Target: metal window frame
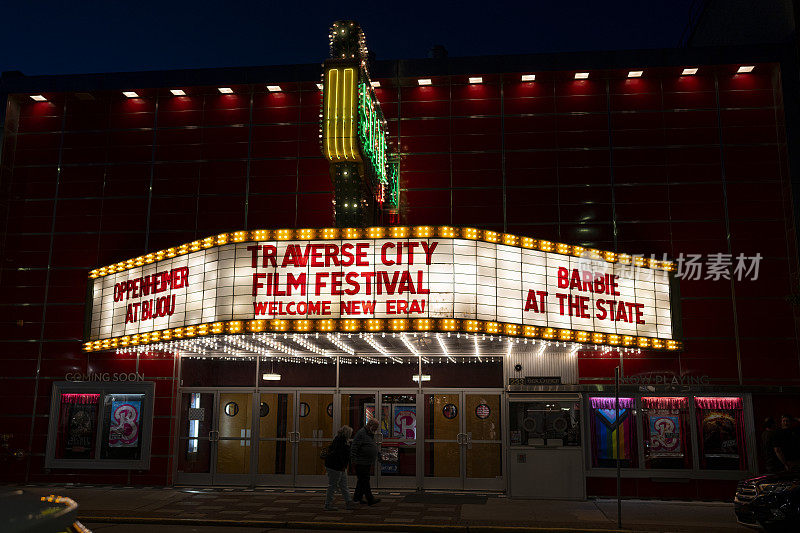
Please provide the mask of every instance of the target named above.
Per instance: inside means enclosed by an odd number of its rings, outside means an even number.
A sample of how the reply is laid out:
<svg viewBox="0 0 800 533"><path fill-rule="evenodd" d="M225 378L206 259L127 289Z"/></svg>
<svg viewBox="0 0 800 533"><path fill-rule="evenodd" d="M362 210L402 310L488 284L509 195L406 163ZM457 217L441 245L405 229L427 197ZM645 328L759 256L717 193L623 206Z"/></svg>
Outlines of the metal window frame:
<svg viewBox="0 0 800 533"><path fill-rule="evenodd" d="M150 470L152 432L154 416L154 401L155 383L151 381L135 382L77 382L62 381L53 383L50 410L47 443L45 459L45 469L109 469ZM134 460L112 459L100 459L102 428L105 418L105 397L112 394L144 394L144 418L140 420L140 426L142 445L140 458ZM61 402L60 398L63 393L100 394L100 404L98 408L98 421L94 439L95 457L91 459L59 459L55 458L58 421Z"/></svg>

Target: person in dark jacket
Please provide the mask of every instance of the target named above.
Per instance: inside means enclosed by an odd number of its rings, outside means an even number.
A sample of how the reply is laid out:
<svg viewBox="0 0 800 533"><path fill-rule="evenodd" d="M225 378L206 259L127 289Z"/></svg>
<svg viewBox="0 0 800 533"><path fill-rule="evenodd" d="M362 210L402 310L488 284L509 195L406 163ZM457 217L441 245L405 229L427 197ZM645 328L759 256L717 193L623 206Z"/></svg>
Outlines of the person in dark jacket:
<svg viewBox="0 0 800 533"><path fill-rule="evenodd" d="M353 433L352 427L345 425L339 431L329 446L327 454L325 457L325 465L328 477L328 484L324 508L326 510L337 510L332 504L335 492L339 489L345 501L346 508L351 509L356 507L351 499L347 485L347 468L350 461L350 455L351 451L348 442Z"/></svg>
<svg viewBox="0 0 800 533"><path fill-rule="evenodd" d="M375 432L379 426L379 422L375 419L370 419L365 426L357 432L353 440L351 448L351 461L353 464L356 472L357 480L354 496L355 501L361 503L365 503L364 498L366 499L366 503L371 506L381 501L374 497L371 491L370 484L370 472L378 454L378 446L375 441Z"/></svg>

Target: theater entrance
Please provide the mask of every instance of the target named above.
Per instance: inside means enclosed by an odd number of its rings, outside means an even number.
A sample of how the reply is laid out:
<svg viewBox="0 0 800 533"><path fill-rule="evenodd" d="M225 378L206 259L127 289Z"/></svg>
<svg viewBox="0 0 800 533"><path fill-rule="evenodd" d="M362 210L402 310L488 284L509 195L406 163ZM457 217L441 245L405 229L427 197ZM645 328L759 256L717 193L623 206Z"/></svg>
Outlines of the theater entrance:
<svg viewBox="0 0 800 533"><path fill-rule="evenodd" d="M372 417L381 423L375 437L379 447L379 460L374 467L373 486L380 488L437 488L503 490L501 420L502 391L481 392L444 390L436 392L416 389L342 390L272 389L265 391L234 389L204 390L181 390L177 456L176 483L199 485L292 486L324 486L327 482L321 452L342 425L350 425L356 432ZM351 468L350 486L355 487L354 473Z"/></svg>

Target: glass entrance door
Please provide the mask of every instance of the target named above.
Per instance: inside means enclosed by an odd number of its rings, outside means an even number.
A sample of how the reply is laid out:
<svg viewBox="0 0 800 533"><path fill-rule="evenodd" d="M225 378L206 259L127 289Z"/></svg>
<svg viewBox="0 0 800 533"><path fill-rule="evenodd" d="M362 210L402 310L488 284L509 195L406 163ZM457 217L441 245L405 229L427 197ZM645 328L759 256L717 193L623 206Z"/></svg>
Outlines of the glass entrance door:
<svg viewBox="0 0 800 533"><path fill-rule="evenodd" d="M376 471L378 487L417 487L417 393L388 393L384 392L380 394L380 406L379 463Z"/></svg>
<svg viewBox="0 0 800 533"><path fill-rule="evenodd" d="M299 392L298 397L296 430L294 434L293 443L295 447L296 465L296 471L295 484L302 486L324 486L327 482L324 462L320 457L321 452L332 440L334 433L334 396L332 392L315 393Z"/></svg>
<svg viewBox="0 0 800 533"><path fill-rule="evenodd" d="M195 484L251 484L252 454L253 392L199 391L182 391L180 402L180 418L177 445L177 482Z"/></svg>
<svg viewBox="0 0 800 533"><path fill-rule="evenodd" d="M212 484L213 460L215 444L213 440L216 435L214 431L215 427L214 416L215 392L182 392L180 399L180 419L177 443L177 469L176 482L181 483L204 485Z"/></svg>
<svg viewBox="0 0 800 533"><path fill-rule="evenodd" d="M425 424L424 431L423 488L436 488L502 490L503 484L501 409L502 397L500 392L426 392L423 399Z"/></svg>
<svg viewBox="0 0 800 533"><path fill-rule="evenodd" d="M294 434L296 410L296 394L292 391L259 393L258 418L258 452L256 480L256 484L285 486L294 484Z"/></svg>

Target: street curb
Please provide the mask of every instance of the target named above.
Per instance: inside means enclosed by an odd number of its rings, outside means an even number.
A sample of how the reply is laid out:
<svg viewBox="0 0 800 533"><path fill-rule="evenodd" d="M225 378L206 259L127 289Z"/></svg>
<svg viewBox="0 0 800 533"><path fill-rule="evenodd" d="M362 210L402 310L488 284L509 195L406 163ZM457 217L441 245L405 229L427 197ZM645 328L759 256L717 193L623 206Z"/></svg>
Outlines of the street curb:
<svg viewBox="0 0 800 533"><path fill-rule="evenodd" d="M149 524L162 525L254 527L306 530L310 529L327 530L368 530L394 532L398 531L467 533L472 532L503 533L531 532L546 533L568 533L575 532L598 533L630 533L634 530L619 529L552 527L510 526L470 525L451 525L384 523L367 522L361 523L298 521L208 519L182 518L140 517L100 516L79 515L78 519L83 523Z"/></svg>

